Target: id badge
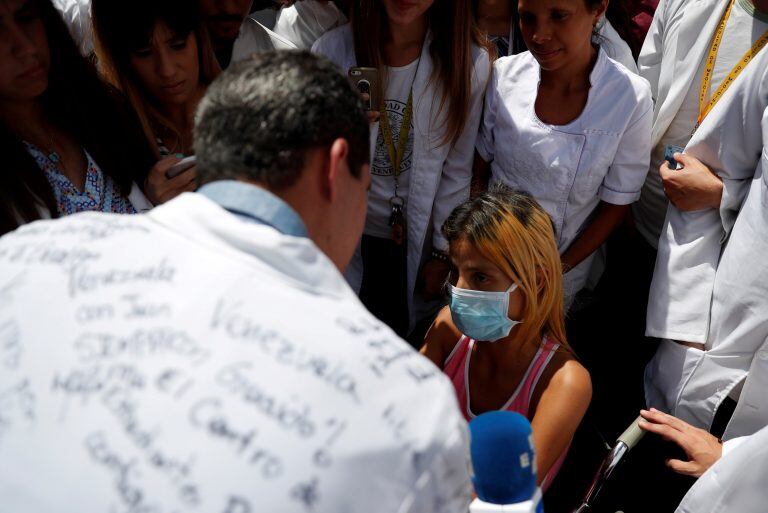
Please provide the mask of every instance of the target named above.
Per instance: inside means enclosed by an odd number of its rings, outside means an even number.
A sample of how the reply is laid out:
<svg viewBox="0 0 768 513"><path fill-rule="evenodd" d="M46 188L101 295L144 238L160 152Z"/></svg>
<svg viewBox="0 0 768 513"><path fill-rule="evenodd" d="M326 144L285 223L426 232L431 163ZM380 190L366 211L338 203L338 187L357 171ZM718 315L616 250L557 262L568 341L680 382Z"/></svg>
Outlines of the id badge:
<svg viewBox="0 0 768 513"><path fill-rule="evenodd" d="M665 148L664 160L666 160L670 168L678 170L682 169L682 165L674 159L674 153L683 153L684 148L677 146L671 145L667 145Z"/></svg>

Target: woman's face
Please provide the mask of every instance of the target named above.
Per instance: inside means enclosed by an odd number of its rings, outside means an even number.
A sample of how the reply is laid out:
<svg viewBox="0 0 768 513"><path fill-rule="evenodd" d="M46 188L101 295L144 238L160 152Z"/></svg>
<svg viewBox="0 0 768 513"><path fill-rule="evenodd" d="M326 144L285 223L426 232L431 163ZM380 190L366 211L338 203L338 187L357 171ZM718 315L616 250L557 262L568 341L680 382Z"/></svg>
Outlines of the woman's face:
<svg viewBox="0 0 768 513"><path fill-rule="evenodd" d="M543 70L554 71L575 60L580 62L590 51L593 28L605 11L607 5L604 0L594 11L588 8L585 0L519 0L519 10L521 31L524 41Z"/></svg>
<svg viewBox="0 0 768 513"><path fill-rule="evenodd" d="M16 102L35 99L44 93L48 86L48 79L50 64L50 53L46 31L34 0L0 0L0 100Z"/></svg>
<svg viewBox="0 0 768 513"><path fill-rule="evenodd" d="M186 104L194 98L200 84L200 64L196 37L193 31L185 37L176 36L163 22L157 22L151 39L147 46L136 51L130 56L130 65L140 84L151 97L152 103L163 105Z"/></svg>
<svg viewBox="0 0 768 513"><path fill-rule="evenodd" d="M390 24L403 26L407 26L413 23L423 16L433 4L435 0L383 0ZM459 1L457 0L441 0L444 1Z"/></svg>
<svg viewBox="0 0 768 513"><path fill-rule="evenodd" d="M450 247L450 255L453 266L449 280L451 284L459 288L490 292L503 292L508 290L514 282L495 265L481 254L471 243L462 238L453 242ZM510 294L509 309L508 314L510 319L520 320L523 316L525 303L522 291L518 287Z"/></svg>

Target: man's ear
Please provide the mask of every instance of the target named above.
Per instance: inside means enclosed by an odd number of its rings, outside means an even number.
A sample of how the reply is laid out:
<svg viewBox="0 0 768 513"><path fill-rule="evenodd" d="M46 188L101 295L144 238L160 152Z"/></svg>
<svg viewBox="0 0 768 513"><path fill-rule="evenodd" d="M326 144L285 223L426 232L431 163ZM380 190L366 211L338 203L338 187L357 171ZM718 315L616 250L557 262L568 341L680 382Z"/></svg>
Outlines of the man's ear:
<svg viewBox="0 0 768 513"><path fill-rule="evenodd" d="M326 165L323 170L324 184L327 199L331 202L336 201L339 194L339 183L345 173L349 173L348 162L349 148L346 140L340 138L333 141L327 154Z"/></svg>

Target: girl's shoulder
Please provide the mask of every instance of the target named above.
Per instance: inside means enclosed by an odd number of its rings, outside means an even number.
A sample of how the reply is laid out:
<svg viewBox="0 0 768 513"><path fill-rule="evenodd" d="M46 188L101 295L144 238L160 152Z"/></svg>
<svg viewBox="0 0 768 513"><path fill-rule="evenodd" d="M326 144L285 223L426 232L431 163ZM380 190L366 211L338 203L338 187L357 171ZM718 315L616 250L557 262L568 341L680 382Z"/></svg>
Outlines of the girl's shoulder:
<svg viewBox="0 0 768 513"><path fill-rule="evenodd" d="M547 368L541 380L548 382L548 386L559 389L568 390L574 393L582 393L591 395L591 378L588 370L581 364L573 353L550 339L545 338L545 347L554 352Z"/></svg>
<svg viewBox="0 0 768 513"><path fill-rule="evenodd" d="M454 324L451 316L450 309L447 305L438 314L435 320L429 329L425 337L425 343L421 352L441 368L443 364L461 339L463 335Z"/></svg>

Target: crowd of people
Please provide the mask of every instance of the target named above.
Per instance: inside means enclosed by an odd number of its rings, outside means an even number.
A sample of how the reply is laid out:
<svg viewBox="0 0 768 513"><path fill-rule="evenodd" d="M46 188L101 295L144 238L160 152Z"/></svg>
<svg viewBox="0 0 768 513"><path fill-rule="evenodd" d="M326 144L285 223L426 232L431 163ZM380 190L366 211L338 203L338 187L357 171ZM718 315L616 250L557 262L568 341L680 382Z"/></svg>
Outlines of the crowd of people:
<svg viewBox="0 0 768 513"><path fill-rule="evenodd" d="M0 147L6 157L0 179L0 502L19 512L43 512L67 503L79 511L174 512L339 511L466 512L472 492L466 423L487 411L515 411L531 421L537 476L546 511L571 511L596 471L588 434L611 440L636 418L647 435L597 511L764 512L768 425L768 264L761 262L768 238L768 0L155 0L0 0Z"/></svg>

